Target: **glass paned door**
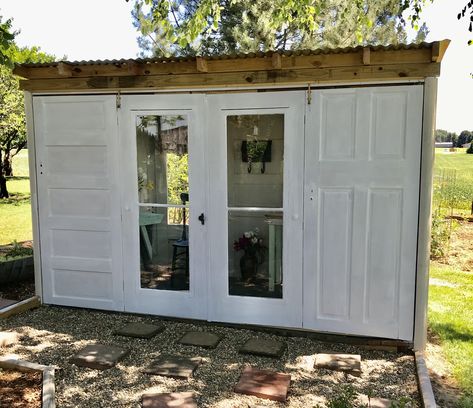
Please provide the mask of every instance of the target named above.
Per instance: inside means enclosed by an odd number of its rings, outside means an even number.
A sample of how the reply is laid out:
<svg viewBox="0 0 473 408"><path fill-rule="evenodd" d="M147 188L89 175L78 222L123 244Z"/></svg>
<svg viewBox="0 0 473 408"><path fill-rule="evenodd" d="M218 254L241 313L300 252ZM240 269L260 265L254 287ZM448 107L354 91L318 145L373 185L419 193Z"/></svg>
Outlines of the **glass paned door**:
<svg viewBox="0 0 473 408"><path fill-rule="evenodd" d="M283 255L282 246L283 211L284 137L284 114L251 114L249 115L230 115L226 117L227 144L228 238L229 245L228 252L228 286L230 295L241 296L282 298L283 273L282 262Z"/></svg>
<svg viewBox="0 0 473 408"><path fill-rule="evenodd" d="M204 97L200 95L130 95L122 97L122 111L120 115L122 172L124 187L122 202L125 309L129 311L179 317L206 319L207 293L206 277L207 267L206 211L205 207L207 184L205 165L206 138L203 131L204 113Z"/></svg>
<svg viewBox="0 0 473 408"><path fill-rule="evenodd" d="M304 92L269 92L264 93L213 95L208 97L209 117L213 117L213 125L209 130L209 146L211 150L210 173L209 233L212 238L210 242L210 296L209 311L211 320L241 323L300 327L302 320L302 211L303 185L302 174L304 130Z"/></svg>
<svg viewBox="0 0 473 408"><path fill-rule="evenodd" d="M189 211L190 201L188 172L189 168L188 133L188 121L186 115L138 115L136 120L137 182L139 208L140 276L141 287L160 290L189 290Z"/></svg>

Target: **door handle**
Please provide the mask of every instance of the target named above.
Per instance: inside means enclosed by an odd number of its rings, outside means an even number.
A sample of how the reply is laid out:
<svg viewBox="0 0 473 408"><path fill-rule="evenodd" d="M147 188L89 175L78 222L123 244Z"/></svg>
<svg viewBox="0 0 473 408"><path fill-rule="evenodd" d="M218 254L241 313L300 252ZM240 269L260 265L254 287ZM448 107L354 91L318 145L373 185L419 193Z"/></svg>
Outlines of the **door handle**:
<svg viewBox="0 0 473 408"><path fill-rule="evenodd" d="M204 213L201 213L199 217L198 218L198 219L201 223L203 226L205 223L205 217Z"/></svg>

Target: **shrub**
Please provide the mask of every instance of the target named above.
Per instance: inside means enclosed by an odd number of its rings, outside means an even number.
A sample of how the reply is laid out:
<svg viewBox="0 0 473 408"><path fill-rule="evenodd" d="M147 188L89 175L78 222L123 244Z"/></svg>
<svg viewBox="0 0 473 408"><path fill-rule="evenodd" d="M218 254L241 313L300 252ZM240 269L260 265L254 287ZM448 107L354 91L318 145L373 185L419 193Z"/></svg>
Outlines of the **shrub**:
<svg viewBox="0 0 473 408"><path fill-rule="evenodd" d="M467 154L473 154L473 142L471 142L470 145L466 151Z"/></svg>
<svg viewBox="0 0 473 408"><path fill-rule="evenodd" d="M28 247L24 247L19 243L15 240L12 244L13 246L5 255L5 259L11 258L24 257L33 255L33 249Z"/></svg>

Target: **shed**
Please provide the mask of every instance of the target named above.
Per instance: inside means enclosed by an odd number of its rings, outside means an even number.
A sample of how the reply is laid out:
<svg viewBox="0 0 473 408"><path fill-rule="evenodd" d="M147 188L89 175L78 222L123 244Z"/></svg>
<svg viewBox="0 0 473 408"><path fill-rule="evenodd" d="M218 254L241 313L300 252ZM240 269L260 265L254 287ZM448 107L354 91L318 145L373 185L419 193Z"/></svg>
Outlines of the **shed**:
<svg viewBox="0 0 473 408"><path fill-rule="evenodd" d="M205 57L66 62L16 66L15 71L25 92L30 165L37 292L43 303L234 323L270 326L390 339L407 343L419 349L425 345L433 153L437 79L442 58L449 41L431 43Z"/></svg>

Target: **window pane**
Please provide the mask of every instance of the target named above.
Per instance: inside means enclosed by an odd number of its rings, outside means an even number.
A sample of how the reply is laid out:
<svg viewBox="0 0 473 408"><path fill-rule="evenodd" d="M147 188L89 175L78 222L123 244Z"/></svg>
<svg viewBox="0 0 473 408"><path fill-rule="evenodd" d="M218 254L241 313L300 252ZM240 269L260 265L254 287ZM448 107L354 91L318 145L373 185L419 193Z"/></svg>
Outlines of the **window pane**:
<svg viewBox="0 0 473 408"><path fill-rule="evenodd" d="M283 186L283 161L284 139L284 114L272 114L270 115L248 115L228 116L227 120L228 202L228 207L249 207L282 208Z"/></svg>
<svg viewBox="0 0 473 408"><path fill-rule="evenodd" d="M228 221L229 241L229 294L242 296L261 297L282 298L283 273L282 269L283 233L283 221L282 212L275 212L269 213L242 211L229 211Z"/></svg>
<svg viewBox="0 0 473 408"><path fill-rule="evenodd" d="M141 288L169 290L189 290L189 227L181 221L188 218L188 209L171 207L167 208L145 207L140 207L139 223ZM179 213L179 222L169 221Z"/></svg>
<svg viewBox="0 0 473 408"><path fill-rule="evenodd" d="M183 115L169 115L163 116L153 115L137 116L136 130L139 202L144 203L175 204L183 204L181 194L189 192L188 179L188 134L187 117Z"/></svg>

